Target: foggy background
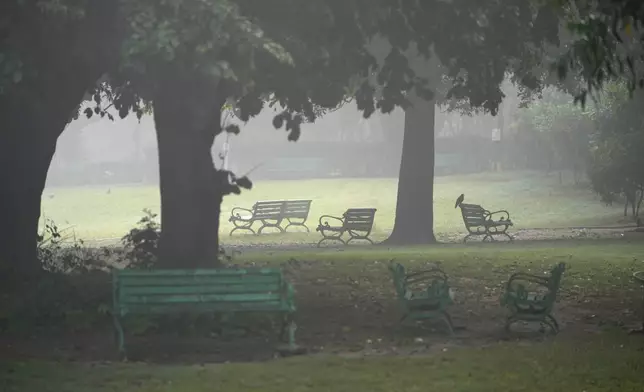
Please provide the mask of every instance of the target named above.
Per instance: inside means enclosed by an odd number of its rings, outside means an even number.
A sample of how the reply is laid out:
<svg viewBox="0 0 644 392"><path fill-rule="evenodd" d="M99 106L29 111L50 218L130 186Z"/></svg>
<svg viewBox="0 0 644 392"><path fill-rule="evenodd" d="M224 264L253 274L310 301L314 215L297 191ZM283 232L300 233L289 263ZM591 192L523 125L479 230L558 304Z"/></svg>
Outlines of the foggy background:
<svg viewBox="0 0 644 392"><path fill-rule="evenodd" d="M351 102L319 119L314 124L303 124L300 140L290 143L284 131L274 129L272 125L274 110L269 107L245 125L231 117L224 120L239 123L242 131L239 135L223 134L217 137L213 150L213 158L218 168L223 166L222 155L225 141L229 144L228 167L240 176L249 172L252 179L356 178L398 177L403 138L404 112L399 109L386 115L376 112L367 120L355 109L355 103ZM549 142L537 133L527 131L520 120L526 109L521 109L516 89L506 84L505 89L506 97L496 117L486 114L462 114L457 111L449 112L442 106L437 107L435 124L436 146L436 176L483 172L493 170L535 170L546 171L581 170L580 165L565 156L555 156L550 135ZM115 122L95 116L91 119L81 118L70 123L58 141L57 148L47 180L47 187L122 184L158 184L157 145L152 115L145 115L140 122L133 115L121 121L115 114ZM552 131L565 131L571 124L552 124ZM557 98L572 101L571 97L556 92Z"/></svg>

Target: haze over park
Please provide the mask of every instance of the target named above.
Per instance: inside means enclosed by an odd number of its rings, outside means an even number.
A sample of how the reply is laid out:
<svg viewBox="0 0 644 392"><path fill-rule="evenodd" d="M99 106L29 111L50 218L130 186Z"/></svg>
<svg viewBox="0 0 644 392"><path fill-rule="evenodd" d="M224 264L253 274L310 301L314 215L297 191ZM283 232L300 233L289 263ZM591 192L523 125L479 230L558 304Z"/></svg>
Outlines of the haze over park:
<svg viewBox="0 0 644 392"><path fill-rule="evenodd" d="M644 196L643 3L638 1L446 0L401 1L385 0L175 0L7 0L0 9L0 384L2 391L250 391L543 391L644 391L644 224L639 216Z"/></svg>

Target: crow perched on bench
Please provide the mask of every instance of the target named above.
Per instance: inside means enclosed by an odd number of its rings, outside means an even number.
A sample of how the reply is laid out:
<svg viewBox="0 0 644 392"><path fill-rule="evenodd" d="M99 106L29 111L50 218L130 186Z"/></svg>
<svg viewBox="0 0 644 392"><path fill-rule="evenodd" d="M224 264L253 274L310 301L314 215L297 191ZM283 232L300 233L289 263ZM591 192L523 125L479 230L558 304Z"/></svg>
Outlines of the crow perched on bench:
<svg viewBox="0 0 644 392"><path fill-rule="evenodd" d="M464 194L461 194L457 199L455 204L455 208L458 208L460 205L464 200Z"/></svg>

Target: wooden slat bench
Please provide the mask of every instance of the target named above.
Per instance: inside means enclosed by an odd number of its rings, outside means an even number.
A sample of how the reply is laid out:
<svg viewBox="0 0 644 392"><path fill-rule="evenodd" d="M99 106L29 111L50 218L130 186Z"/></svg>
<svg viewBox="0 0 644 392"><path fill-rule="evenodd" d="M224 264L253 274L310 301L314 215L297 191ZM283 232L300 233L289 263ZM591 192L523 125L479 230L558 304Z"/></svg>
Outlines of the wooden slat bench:
<svg viewBox="0 0 644 392"><path fill-rule="evenodd" d="M477 236L483 236L483 241L490 240L494 241L494 236L503 235L512 240L514 239L506 231L513 225L508 211L503 210L491 212L479 205L462 203L457 202L457 206L460 207L463 221L469 234L463 240L465 243L470 237Z"/></svg>
<svg viewBox="0 0 644 392"><path fill-rule="evenodd" d="M294 291L290 283L286 281L280 269L258 268L256 269L211 269L189 270L113 270L113 319L117 334L119 353L125 358L125 337L121 322L122 318L129 314L150 314L189 313L230 314L244 312L261 312L282 314L282 322L281 339L288 332L288 347L295 347L295 324L292 317L296 309L294 299Z"/></svg>
<svg viewBox="0 0 644 392"><path fill-rule="evenodd" d="M565 263L560 263L551 270L550 276L542 276L528 274L520 272L512 275L509 280L506 286L506 290L501 300L501 304L509 309L510 313L505 326L506 330L509 331L511 325L518 321L539 322L550 327L553 332L557 333L559 330L559 324L552 314L557 294L559 290L563 274L566 268ZM529 285L533 287L526 287Z"/></svg>
<svg viewBox="0 0 644 392"><path fill-rule="evenodd" d="M320 247L323 242L328 241L339 241L346 245L355 240L365 240L372 244L374 243L369 237L372 231L375 215L377 210L373 208L350 208L340 217L328 215L324 215L320 217L318 227L315 229L322 234L323 238L318 242L317 246ZM342 238L345 233L349 233L349 237L346 241ZM329 219L334 220L335 225L328 222Z"/></svg>
<svg viewBox="0 0 644 392"><path fill-rule="evenodd" d="M281 233L285 232L289 227L294 226L304 227L308 233L309 229L305 223L308 218L310 207L312 200L282 200L278 201L257 201L251 209L247 209L239 207L233 208L229 221L235 226L230 233L231 237L236 230L246 230L250 231L254 234L261 234L265 228L276 228ZM258 221L262 223L257 232L252 228L253 224ZM281 226L285 220L287 223L286 228Z"/></svg>
<svg viewBox="0 0 644 392"><path fill-rule="evenodd" d="M401 322L427 320L442 320L446 325L450 334L452 334L454 329L451 318L446 308L453 302L447 276L444 272L437 267L424 271L407 274L404 266L398 263L391 261L389 268L393 278L394 286L397 296L403 312ZM423 287L417 287L420 283Z"/></svg>

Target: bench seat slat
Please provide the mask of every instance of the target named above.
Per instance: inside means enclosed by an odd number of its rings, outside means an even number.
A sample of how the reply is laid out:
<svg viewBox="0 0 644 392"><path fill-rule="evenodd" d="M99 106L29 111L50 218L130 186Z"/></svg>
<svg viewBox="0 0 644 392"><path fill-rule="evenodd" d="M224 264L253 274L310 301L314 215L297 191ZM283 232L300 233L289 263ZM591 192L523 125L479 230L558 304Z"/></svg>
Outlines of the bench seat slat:
<svg viewBox="0 0 644 392"><path fill-rule="evenodd" d="M233 294L246 293L255 294L280 292L280 284L262 284L253 286L241 285L223 285L225 286L213 285L183 286L127 286L121 287L120 292L122 297L146 295L154 295L159 296L164 295L187 294Z"/></svg>
<svg viewBox="0 0 644 392"><path fill-rule="evenodd" d="M188 269L149 270L132 270L134 269L116 271L119 278L129 277L130 276L149 277L153 276L157 277L164 276L168 276L172 277L179 276L195 277L220 276L253 276L272 275L281 276L282 274L280 270L275 268L254 268L250 269L240 268L223 268L221 269L196 269L192 270Z"/></svg>
<svg viewBox="0 0 644 392"><path fill-rule="evenodd" d="M347 224L346 227L347 229L359 231L367 231L371 230L372 226L371 224Z"/></svg>
<svg viewBox="0 0 644 392"><path fill-rule="evenodd" d="M133 295L121 296L121 304L135 304L158 303L170 304L175 303L198 303L221 302L235 302L239 303L250 302L264 302L279 301L282 295L278 293L272 294L266 293L256 294L241 293L237 294L173 294L169 295L165 294L153 295Z"/></svg>
<svg viewBox="0 0 644 392"><path fill-rule="evenodd" d="M139 278L133 278L127 277L119 278L121 285L125 287L134 286L165 286L188 285L235 285L239 284L243 285L264 284L269 284L278 281L275 277L265 277L257 276L255 277L244 277L237 278L233 277L209 278L195 278L181 277L177 278L161 277Z"/></svg>
<svg viewBox="0 0 644 392"><path fill-rule="evenodd" d="M129 313L136 314L160 314L192 312L203 313L223 313L232 312L237 313L252 312L289 313L293 310L281 302L257 302L253 303L207 303L197 304L193 303L181 304L173 304L171 307L163 304L130 304L122 306L120 314L125 315Z"/></svg>

